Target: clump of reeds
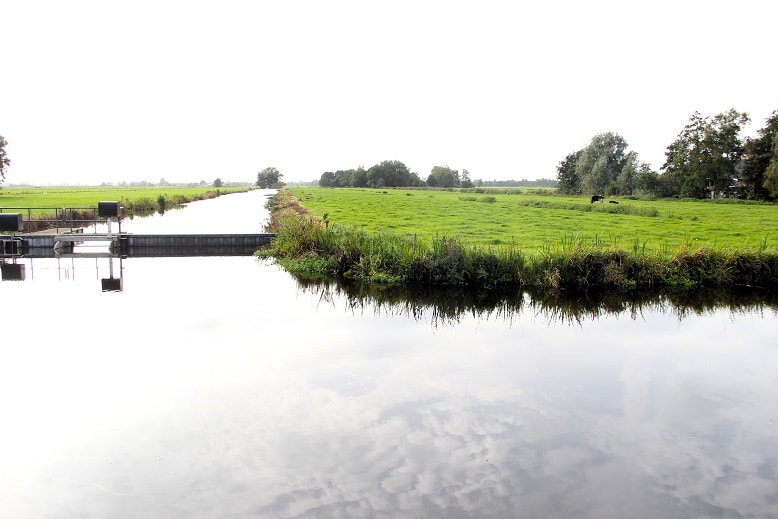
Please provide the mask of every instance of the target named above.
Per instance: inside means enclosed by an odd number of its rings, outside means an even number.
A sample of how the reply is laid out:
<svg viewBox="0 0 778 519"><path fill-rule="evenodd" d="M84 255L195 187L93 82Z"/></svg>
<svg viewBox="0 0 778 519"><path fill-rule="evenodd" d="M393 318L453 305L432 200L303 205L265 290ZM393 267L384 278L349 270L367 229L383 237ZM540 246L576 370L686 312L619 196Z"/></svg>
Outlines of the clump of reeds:
<svg viewBox="0 0 778 519"><path fill-rule="evenodd" d="M600 239L589 242L573 237L564 239L560 245L549 245L533 253L526 253L516 246L504 245L497 247L468 246L456 237L438 236L429 243L389 233L372 233L355 228L331 225L329 221L313 217L297 204L291 195L281 191L280 196L271 203L271 220L267 230L277 233L272 243L261 255L274 258L292 273L307 279L334 277L376 284L401 284L421 286L457 286L483 289L518 287L552 290L602 288L623 290L672 287L725 287L748 286L767 288L778 288L778 254L766 252L766 246L756 250L721 250L713 248L692 248L687 245L676 251L649 251L636 241L631 252L608 246Z"/></svg>
<svg viewBox="0 0 778 519"><path fill-rule="evenodd" d="M127 214L140 216L152 214L158 209L158 202L150 197L143 197L135 200L131 200L124 198L121 201L121 205Z"/></svg>
<svg viewBox="0 0 778 519"><path fill-rule="evenodd" d="M634 206L631 204L605 204L584 202L530 199L519 201L518 205L526 207L572 210L583 212L603 212L615 214L621 214L646 217L656 217L660 214L656 207L646 206Z"/></svg>

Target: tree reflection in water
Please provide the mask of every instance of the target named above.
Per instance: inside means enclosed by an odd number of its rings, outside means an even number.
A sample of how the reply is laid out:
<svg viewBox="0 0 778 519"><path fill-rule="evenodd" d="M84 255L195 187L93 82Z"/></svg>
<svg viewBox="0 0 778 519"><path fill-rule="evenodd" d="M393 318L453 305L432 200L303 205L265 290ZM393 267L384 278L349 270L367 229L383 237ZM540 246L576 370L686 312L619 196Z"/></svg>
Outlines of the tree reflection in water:
<svg viewBox="0 0 778 519"><path fill-rule="evenodd" d="M298 288L305 293L318 293L321 301L333 303L343 297L353 311L369 308L381 314L410 316L416 319L429 318L433 326L458 324L465 315L486 319L495 318L505 319L509 322L525 313L540 314L550 323L578 325L584 321L612 315L628 314L631 319L638 319L645 311L659 312L675 316L679 321L693 315L701 315L725 308L735 314L778 312L778 294L764 291L743 289L739 291L706 289L646 292L594 291L559 291L542 293L526 291L486 291L480 292L459 288L419 288L372 286L337 281L323 282L298 280Z"/></svg>

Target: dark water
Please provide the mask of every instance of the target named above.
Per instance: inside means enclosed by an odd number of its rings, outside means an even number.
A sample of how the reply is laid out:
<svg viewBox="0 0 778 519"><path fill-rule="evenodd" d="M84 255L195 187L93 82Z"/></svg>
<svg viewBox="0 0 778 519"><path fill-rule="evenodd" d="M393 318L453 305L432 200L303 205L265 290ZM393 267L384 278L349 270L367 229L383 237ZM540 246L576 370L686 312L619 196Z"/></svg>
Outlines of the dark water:
<svg viewBox="0 0 778 519"><path fill-rule="evenodd" d="M745 295L712 305L690 298L652 297L628 304L614 300L543 302L522 293L493 301L453 293L433 295L362 294L341 286L302 286L278 267L249 257L81 258L25 260L25 280L1 282L0 361L0 518L30 518L555 517L777 517L778 505L778 321L774 303ZM212 232L259 232L263 192L204 201L155 219L161 230L171 216L187 227L200 225L185 216L228 202L247 228L216 228ZM102 292L102 279L120 278L122 291ZM123 223L123 231L153 232L138 220Z"/></svg>

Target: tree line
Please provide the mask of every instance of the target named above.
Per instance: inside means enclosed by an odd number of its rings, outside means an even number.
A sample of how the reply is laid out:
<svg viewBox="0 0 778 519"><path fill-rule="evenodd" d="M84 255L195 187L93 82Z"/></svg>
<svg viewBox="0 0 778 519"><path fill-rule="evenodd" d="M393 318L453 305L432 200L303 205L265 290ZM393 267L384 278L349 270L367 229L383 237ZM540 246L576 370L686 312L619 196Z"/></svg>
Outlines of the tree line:
<svg viewBox="0 0 778 519"><path fill-rule="evenodd" d="M445 166L434 166L426 179L422 179L416 172L412 172L403 162L395 160L385 160L367 169L361 166L355 169L349 169L323 172L318 183L320 187L367 187L372 188L397 187L468 188L485 185L489 183L481 180L473 181L467 169L461 171ZM553 180L546 181L555 184Z"/></svg>
<svg viewBox="0 0 778 519"><path fill-rule="evenodd" d="M561 194L576 194L703 198L717 198L732 197L757 200L778 200L778 110L774 111L754 137L744 139L740 136L743 126L751 121L748 115L732 109L709 118L695 112L676 138L667 148L665 154L666 159L659 172L654 171L649 164L640 161L637 153L628 149L628 144L621 135L609 132L595 135L585 148L568 154L557 166L558 189Z"/></svg>
<svg viewBox="0 0 778 519"><path fill-rule="evenodd" d="M329 171L322 174L319 180L319 185L323 187L369 187L373 188L394 187L422 187L424 183L417 173L410 171L408 167L400 161L394 160L386 160L367 169L361 166L355 169L340 170L333 172Z"/></svg>

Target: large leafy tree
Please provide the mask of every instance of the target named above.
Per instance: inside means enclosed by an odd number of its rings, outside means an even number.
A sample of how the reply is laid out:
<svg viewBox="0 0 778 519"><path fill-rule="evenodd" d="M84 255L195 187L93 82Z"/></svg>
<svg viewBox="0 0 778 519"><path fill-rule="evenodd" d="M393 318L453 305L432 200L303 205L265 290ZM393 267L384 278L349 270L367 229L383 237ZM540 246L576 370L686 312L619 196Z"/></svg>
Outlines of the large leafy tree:
<svg viewBox="0 0 778 519"><path fill-rule="evenodd" d="M624 167L627 160L626 152L628 145L625 139L617 133L608 132L595 135L588 146L584 148L581 155L576 163L576 173L579 178L582 193L602 194L613 189L608 189L614 183Z"/></svg>
<svg viewBox="0 0 778 519"><path fill-rule="evenodd" d="M558 192L561 194L581 194L580 181L576 171L576 164L583 150L580 150L569 154L561 161L557 167Z"/></svg>
<svg viewBox="0 0 778 519"><path fill-rule="evenodd" d="M5 174L7 169L10 164L10 160L7 156L6 149L7 142L4 137L0 134L0 187L5 179Z"/></svg>
<svg viewBox="0 0 778 519"><path fill-rule="evenodd" d="M329 171L322 174L319 180L319 187L335 187L335 182L336 176L334 172Z"/></svg>
<svg viewBox="0 0 778 519"><path fill-rule="evenodd" d="M341 170L334 172L326 172L321 175L319 182L319 187L366 187L366 177L364 168L361 167L357 169Z"/></svg>
<svg viewBox="0 0 778 519"><path fill-rule="evenodd" d="M431 172L427 179L427 185L431 187L451 188L460 186L461 182L460 175L458 170L454 170L447 166L434 166L431 170Z"/></svg>
<svg viewBox="0 0 778 519"><path fill-rule="evenodd" d="M757 199L778 198L778 139L778 109L766 120L766 126L758 131L758 137L746 140L746 150L743 171L743 179L745 183L745 194L747 198Z"/></svg>
<svg viewBox="0 0 778 519"><path fill-rule="evenodd" d="M256 185L262 188L269 188L276 187L282 184L283 180L283 175L274 167L267 167L258 173Z"/></svg>
<svg viewBox="0 0 778 519"><path fill-rule="evenodd" d="M635 175L632 181L632 194L663 196L663 187L660 175L656 172L652 170L648 164L642 163Z"/></svg>
<svg viewBox="0 0 778 519"><path fill-rule="evenodd" d="M393 187L418 186L422 184L417 174L411 172L404 163L394 160L386 160L373 166L367 170L366 175L367 186L375 188L380 187Z"/></svg>
<svg viewBox="0 0 778 519"><path fill-rule="evenodd" d="M415 172L411 172L403 162L386 160L366 170L361 166L355 169L341 170L334 172L324 172L319 179L319 186L324 187L414 187L422 186L423 182Z"/></svg>
<svg viewBox="0 0 778 519"><path fill-rule="evenodd" d="M559 183L559 192L565 194L579 194L584 193L597 194L617 192L617 179L622 173L627 162L627 142L621 135L611 132L595 134L588 146L576 152L570 154L557 166L557 179ZM633 162L637 160L635 155Z"/></svg>
<svg viewBox="0 0 778 519"><path fill-rule="evenodd" d="M674 142L669 145L665 153L666 161L662 168L666 186L671 187L675 195L698 198L728 192L738 175L738 167L744 152L744 146L740 138L741 129L749 120L749 115L732 109L712 117L703 117L696 111Z"/></svg>
<svg viewBox="0 0 778 519"><path fill-rule="evenodd" d="M617 193L623 195L629 195L633 194L634 188L634 181L638 174L638 170L640 166L637 152L628 152L623 167L612 184L613 190Z"/></svg>
<svg viewBox="0 0 778 519"><path fill-rule="evenodd" d="M772 148L772 153L766 170L764 174L763 186L771 197L774 199L778 198L778 134L776 134L773 139Z"/></svg>
<svg viewBox="0 0 778 519"><path fill-rule="evenodd" d="M351 171L345 170L339 170L335 172L335 178L334 183L335 187L347 187L350 185L351 177Z"/></svg>
<svg viewBox="0 0 778 519"><path fill-rule="evenodd" d="M361 165L358 168L350 170L350 186L355 187L367 187L367 172Z"/></svg>
<svg viewBox="0 0 778 519"><path fill-rule="evenodd" d="M695 111L687 124L672 143L668 146L665 153L666 159L665 163L662 167L662 175L665 183L674 195L694 193L696 197L705 192L705 180L698 184L696 173L703 158L702 143L705 134L706 120L700 113Z"/></svg>
<svg viewBox="0 0 778 519"><path fill-rule="evenodd" d="M607 132L595 135L585 148L569 154L557 166L558 191L562 194L614 194L629 195L637 191L645 193L657 186L652 177L650 164L639 161L638 152L628 151L628 143L619 133Z"/></svg>
<svg viewBox="0 0 778 519"><path fill-rule="evenodd" d="M467 169L463 169L460 178L460 187L465 188L472 188L474 185L472 180L471 180L469 171Z"/></svg>

